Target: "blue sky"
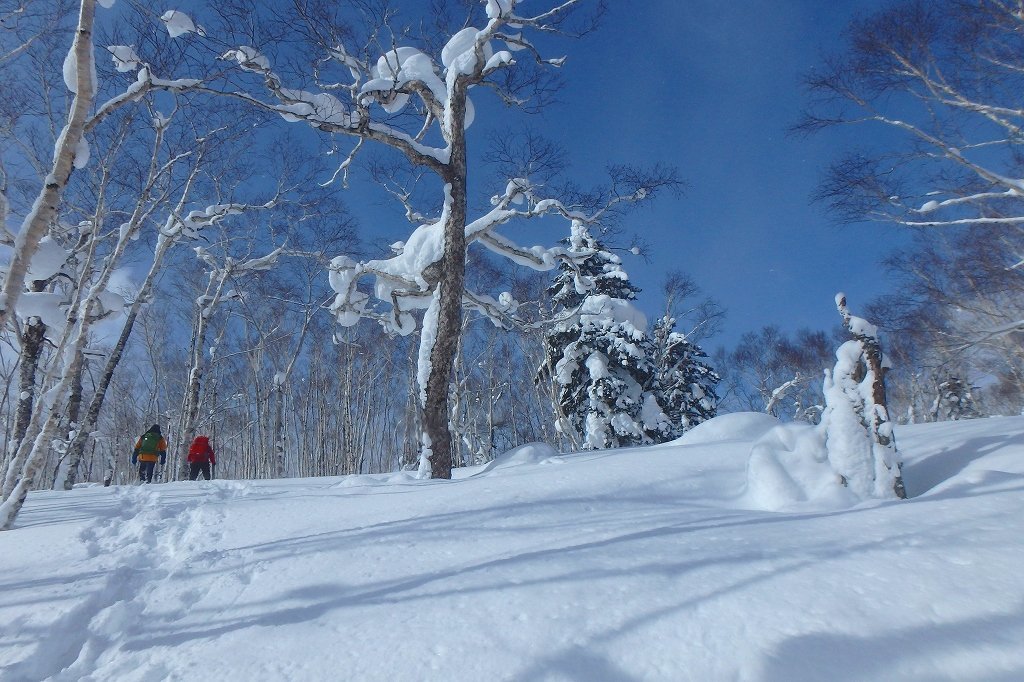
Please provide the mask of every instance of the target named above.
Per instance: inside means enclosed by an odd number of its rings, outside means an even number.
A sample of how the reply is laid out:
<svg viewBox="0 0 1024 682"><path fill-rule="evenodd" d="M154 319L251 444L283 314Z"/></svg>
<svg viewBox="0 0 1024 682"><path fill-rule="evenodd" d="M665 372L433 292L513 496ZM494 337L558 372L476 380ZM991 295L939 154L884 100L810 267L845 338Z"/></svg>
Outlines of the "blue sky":
<svg viewBox="0 0 1024 682"><path fill-rule="evenodd" d="M838 226L809 198L826 166L844 150L872 142L870 129L830 130L808 139L787 135L805 103L800 77L819 62L823 52L839 48L842 31L855 14L879 8L883 0L612 0L601 30L579 41L553 39L551 56L568 55L562 100L528 121L533 128L564 143L572 165L568 173L586 185L602 180L601 169L610 164L668 164L676 166L689 187L681 198L662 197L654 206L634 213L624 225L651 246L645 258L624 254L625 268L644 291L639 304L651 316L661 309L660 284L669 270L681 269L729 310L723 333L704 345L732 347L741 334L773 323L791 331L804 326L828 330L839 322L833 302L835 292L845 290L854 313L890 286L880 260L910 242L908 232L880 224ZM360 221L362 234L370 241L403 239L410 229L396 203L369 192L369 182L356 182L342 197ZM486 145L486 133L523 120L482 93L475 96L479 115L470 132L470 144L478 151ZM422 5L416 0L402 16L421 17ZM549 245L564 234L554 234L541 241Z"/></svg>
<svg viewBox="0 0 1024 682"><path fill-rule="evenodd" d="M633 280L645 290L641 303L652 311L660 305L659 285L668 269L681 268L729 309L725 331L708 346L733 345L740 334L772 322L792 331L801 326L828 329L840 322L832 301L837 290L845 290L855 313L888 286L880 259L909 240L897 227L874 224L839 227L809 198L827 164L845 149L870 142L868 128L827 131L808 139L787 135L787 128L797 121L805 100L800 85L802 74L819 62L822 53L835 48L848 21L857 13L878 8L879 0L658 0L639 2L613 1L601 31L577 43L565 43L567 89L561 101L542 115L538 128L567 132L563 137L576 171L610 163L668 163L676 165L689 186L681 199L662 198L653 209L636 212L626 224L650 244L649 262L627 255L624 262Z"/></svg>
<svg viewBox="0 0 1024 682"><path fill-rule="evenodd" d="M800 80L826 53L839 48L843 31L853 16L880 8L882 0L612 0L601 30L579 41L554 39L549 57L567 55L560 102L525 120L530 127L561 142L568 149L569 175L586 185L602 181L607 164L675 165L688 186L682 198L665 197L631 215L623 227L640 235L650 248L645 258L624 254L624 264L634 282L644 290L639 304L651 316L661 309L660 285L669 269L681 269L729 310L722 334L704 343L709 351L719 346L733 347L741 334L772 323L792 332L801 327L829 330L841 321L833 305L836 291L846 291L854 314L890 286L880 261L889 253L909 243L909 233L885 224L838 225L810 197L828 163L849 148L873 143L867 128L826 131L808 139L787 134L806 103ZM358 181L343 197L359 220L366 239L403 240L409 229L399 207ZM489 131L517 126L525 118L496 104L489 94L474 95L478 114L470 133L471 149L482 150ZM533 237L509 232L509 237L533 243ZM419 17L418 3L402 16ZM547 235L542 243L550 244L563 235Z"/></svg>

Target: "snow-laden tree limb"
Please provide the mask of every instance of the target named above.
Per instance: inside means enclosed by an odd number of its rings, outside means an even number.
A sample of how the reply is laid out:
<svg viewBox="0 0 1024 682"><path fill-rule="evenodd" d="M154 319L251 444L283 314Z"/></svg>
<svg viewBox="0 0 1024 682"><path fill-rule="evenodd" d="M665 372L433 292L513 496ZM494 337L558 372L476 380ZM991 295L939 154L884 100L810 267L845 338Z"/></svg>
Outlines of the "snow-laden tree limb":
<svg viewBox="0 0 1024 682"><path fill-rule="evenodd" d="M959 345L954 348L954 352L961 352L978 345L984 344L989 341L1015 333L1024 333L1024 320L1018 320L1005 325L986 330L975 339L969 342Z"/></svg>
<svg viewBox="0 0 1024 682"><path fill-rule="evenodd" d="M381 322L390 333L408 334L416 328L411 311L425 309L430 303L430 295L437 281L433 269L440 256L441 220L418 226L407 242L399 245L400 253L390 258L357 262L343 255L332 262L332 285L339 294L331 308L343 325L353 324L363 317L371 317ZM638 201L648 198L649 192L636 191L625 197L614 197L607 204L590 213L569 207L556 199L538 199L528 180L520 178L509 182L504 193L492 198L493 208L464 227L467 244L477 243L519 265L539 271L550 271L560 263L579 262L592 255L586 249L571 251L568 247L520 246L497 231L502 226L516 219L561 218L567 222L566 234L577 226L593 224L613 206L626 201ZM498 326L518 323L510 314L508 304L496 305L485 302L501 299L474 293L464 301L467 305L486 315ZM383 307L371 306L370 297L357 286L362 278L373 278L373 296ZM518 203L524 208L514 208Z"/></svg>
<svg viewBox="0 0 1024 682"><path fill-rule="evenodd" d="M807 381L797 372L793 378L785 382L773 390L769 399L766 403L764 409L764 413L775 415L775 411L784 396L790 389L798 386Z"/></svg>

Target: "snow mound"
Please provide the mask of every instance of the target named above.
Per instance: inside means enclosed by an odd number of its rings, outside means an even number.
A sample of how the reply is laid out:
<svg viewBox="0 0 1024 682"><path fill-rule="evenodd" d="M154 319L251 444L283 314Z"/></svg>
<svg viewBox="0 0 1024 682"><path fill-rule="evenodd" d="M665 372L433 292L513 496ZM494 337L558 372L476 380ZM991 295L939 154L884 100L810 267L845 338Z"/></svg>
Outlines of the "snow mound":
<svg viewBox="0 0 1024 682"><path fill-rule="evenodd" d="M248 496L253 494L254 490L252 485L249 481L241 480L216 479L208 482L194 482L193 485L205 485L214 491L217 497L224 500L239 498Z"/></svg>
<svg viewBox="0 0 1024 682"><path fill-rule="evenodd" d="M477 475L498 469L521 465L562 463L564 461L553 447L545 443L539 442L533 442L515 448L497 456L494 460L482 468Z"/></svg>
<svg viewBox="0 0 1024 682"><path fill-rule="evenodd" d="M335 488L374 487L386 485L388 482L379 476L371 475L350 475L343 478L337 483L330 487Z"/></svg>
<svg viewBox="0 0 1024 682"><path fill-rule="evenodd" d="M1024 419L1017 417L989 417L991 418L922 424L898 427L897 440L904 465L903 472L904 480L909 482L908 493L911 499L929 497L940 498L961 497L966 495L989 494L995 491L1024 488ZM913 453L927 450L928 437L943 443L942 449L933 448L936 453L926 458L915 457Z"/></svg>
<svg viewBox="0 0 1024 682"><path fill-rule="evenodd" d="M419 484L423 482L416 472L403 470L390 473L376 474L358 474L344 475L337 482L330 485L329 489L371 488L400 485Z"/></svg>
<svg viewBox="0 0 1024 682"><path fill-rule="evenodd" d="M815 507L834 509L846 508L860 501L849 489L844 487L840 478L833 470L828 461L823 432L820 428L804 423L786 423L777 425L752 444L747 469L747 490L743 500L750 508L775 511L801 503L813 502Z"/></svg>
<svg viewBox="0 0 1024 682"><path fill-rule="evenodd" d="M740 440L756 440L771 429L779 425L779 421L774 417L765 413L747 412L739 412L722 415L702 423L687 432L679 438L671 442L672 445L685 445L708 444L725 441Z"/></svg>
<svg viewBox="0 0 1024 682"><path fill-rule="evenodd" d="M420 483L422 479L418 476L416 472L404 471L400 471L392 474L386 478L386 483L391 484L413 484Z"/></svg>

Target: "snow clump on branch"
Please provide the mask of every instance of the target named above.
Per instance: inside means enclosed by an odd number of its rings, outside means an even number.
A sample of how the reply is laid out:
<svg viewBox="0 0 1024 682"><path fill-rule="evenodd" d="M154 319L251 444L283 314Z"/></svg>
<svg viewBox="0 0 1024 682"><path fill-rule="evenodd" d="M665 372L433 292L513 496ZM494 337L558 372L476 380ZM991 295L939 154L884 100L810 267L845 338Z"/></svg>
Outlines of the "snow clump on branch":
<svg viewBox="0 0 1024 682"><path fill-rule="evenodd" d="M141 66L141 60L132 46L122 45L111 45L106 48L111 54L113 62L117 71L123 73L133 71Z"/></svg>
<svg viewBox="0 0 1024 682"><path fill-rule="evenodd" d="M205 32L202 28L197 26L189 16L183 12L175 10L167 10L159 19L164 23L170 37L175 38L188 33L195 33L201 36L205 36Z"/></svg>

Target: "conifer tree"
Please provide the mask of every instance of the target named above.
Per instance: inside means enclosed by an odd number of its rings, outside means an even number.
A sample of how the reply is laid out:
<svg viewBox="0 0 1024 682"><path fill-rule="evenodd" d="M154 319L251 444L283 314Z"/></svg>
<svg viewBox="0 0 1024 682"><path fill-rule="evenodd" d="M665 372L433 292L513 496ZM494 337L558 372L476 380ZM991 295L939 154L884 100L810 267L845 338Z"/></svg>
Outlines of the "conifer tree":
<svg viewBox="0 0 1024 682"><path fill-rule="evenodd" d="M674 331L676 320L669 316L664 316L655 323L651 338L656 368L654 388L658 402L668 418L670 426L669 439L675 439L694 426L716 416L718 400L716 389L720 377L706 362L707 355L697 344L690 342L684 334Z"/></svg>
<svg viewBox="0 0 1024 682"><path fill-rule="evenodd" d="M980 416L975 404L972 392L972 387L966 382L955 376L951 376L937 386L937 394L932 409L933 418L937 421L968 419L976 418Z"/></svg>
<svg viewBox="0 0 1024 682"><path fill-rule="evenodd" d="M561 428L571 431L584 450L631 446L665 441L672 431L669 419L658 403L653 387L656 381L657 369L651 357L652 344L645 332L646 319L632 304L640 290L630 282L619 257L609 251L591 235L583 224L576 224L568 247L578 265L564 265L549 292L557 313L565 318L556 323L546 337L547 367L558 386L559 407L564 418Z"/></svg>

